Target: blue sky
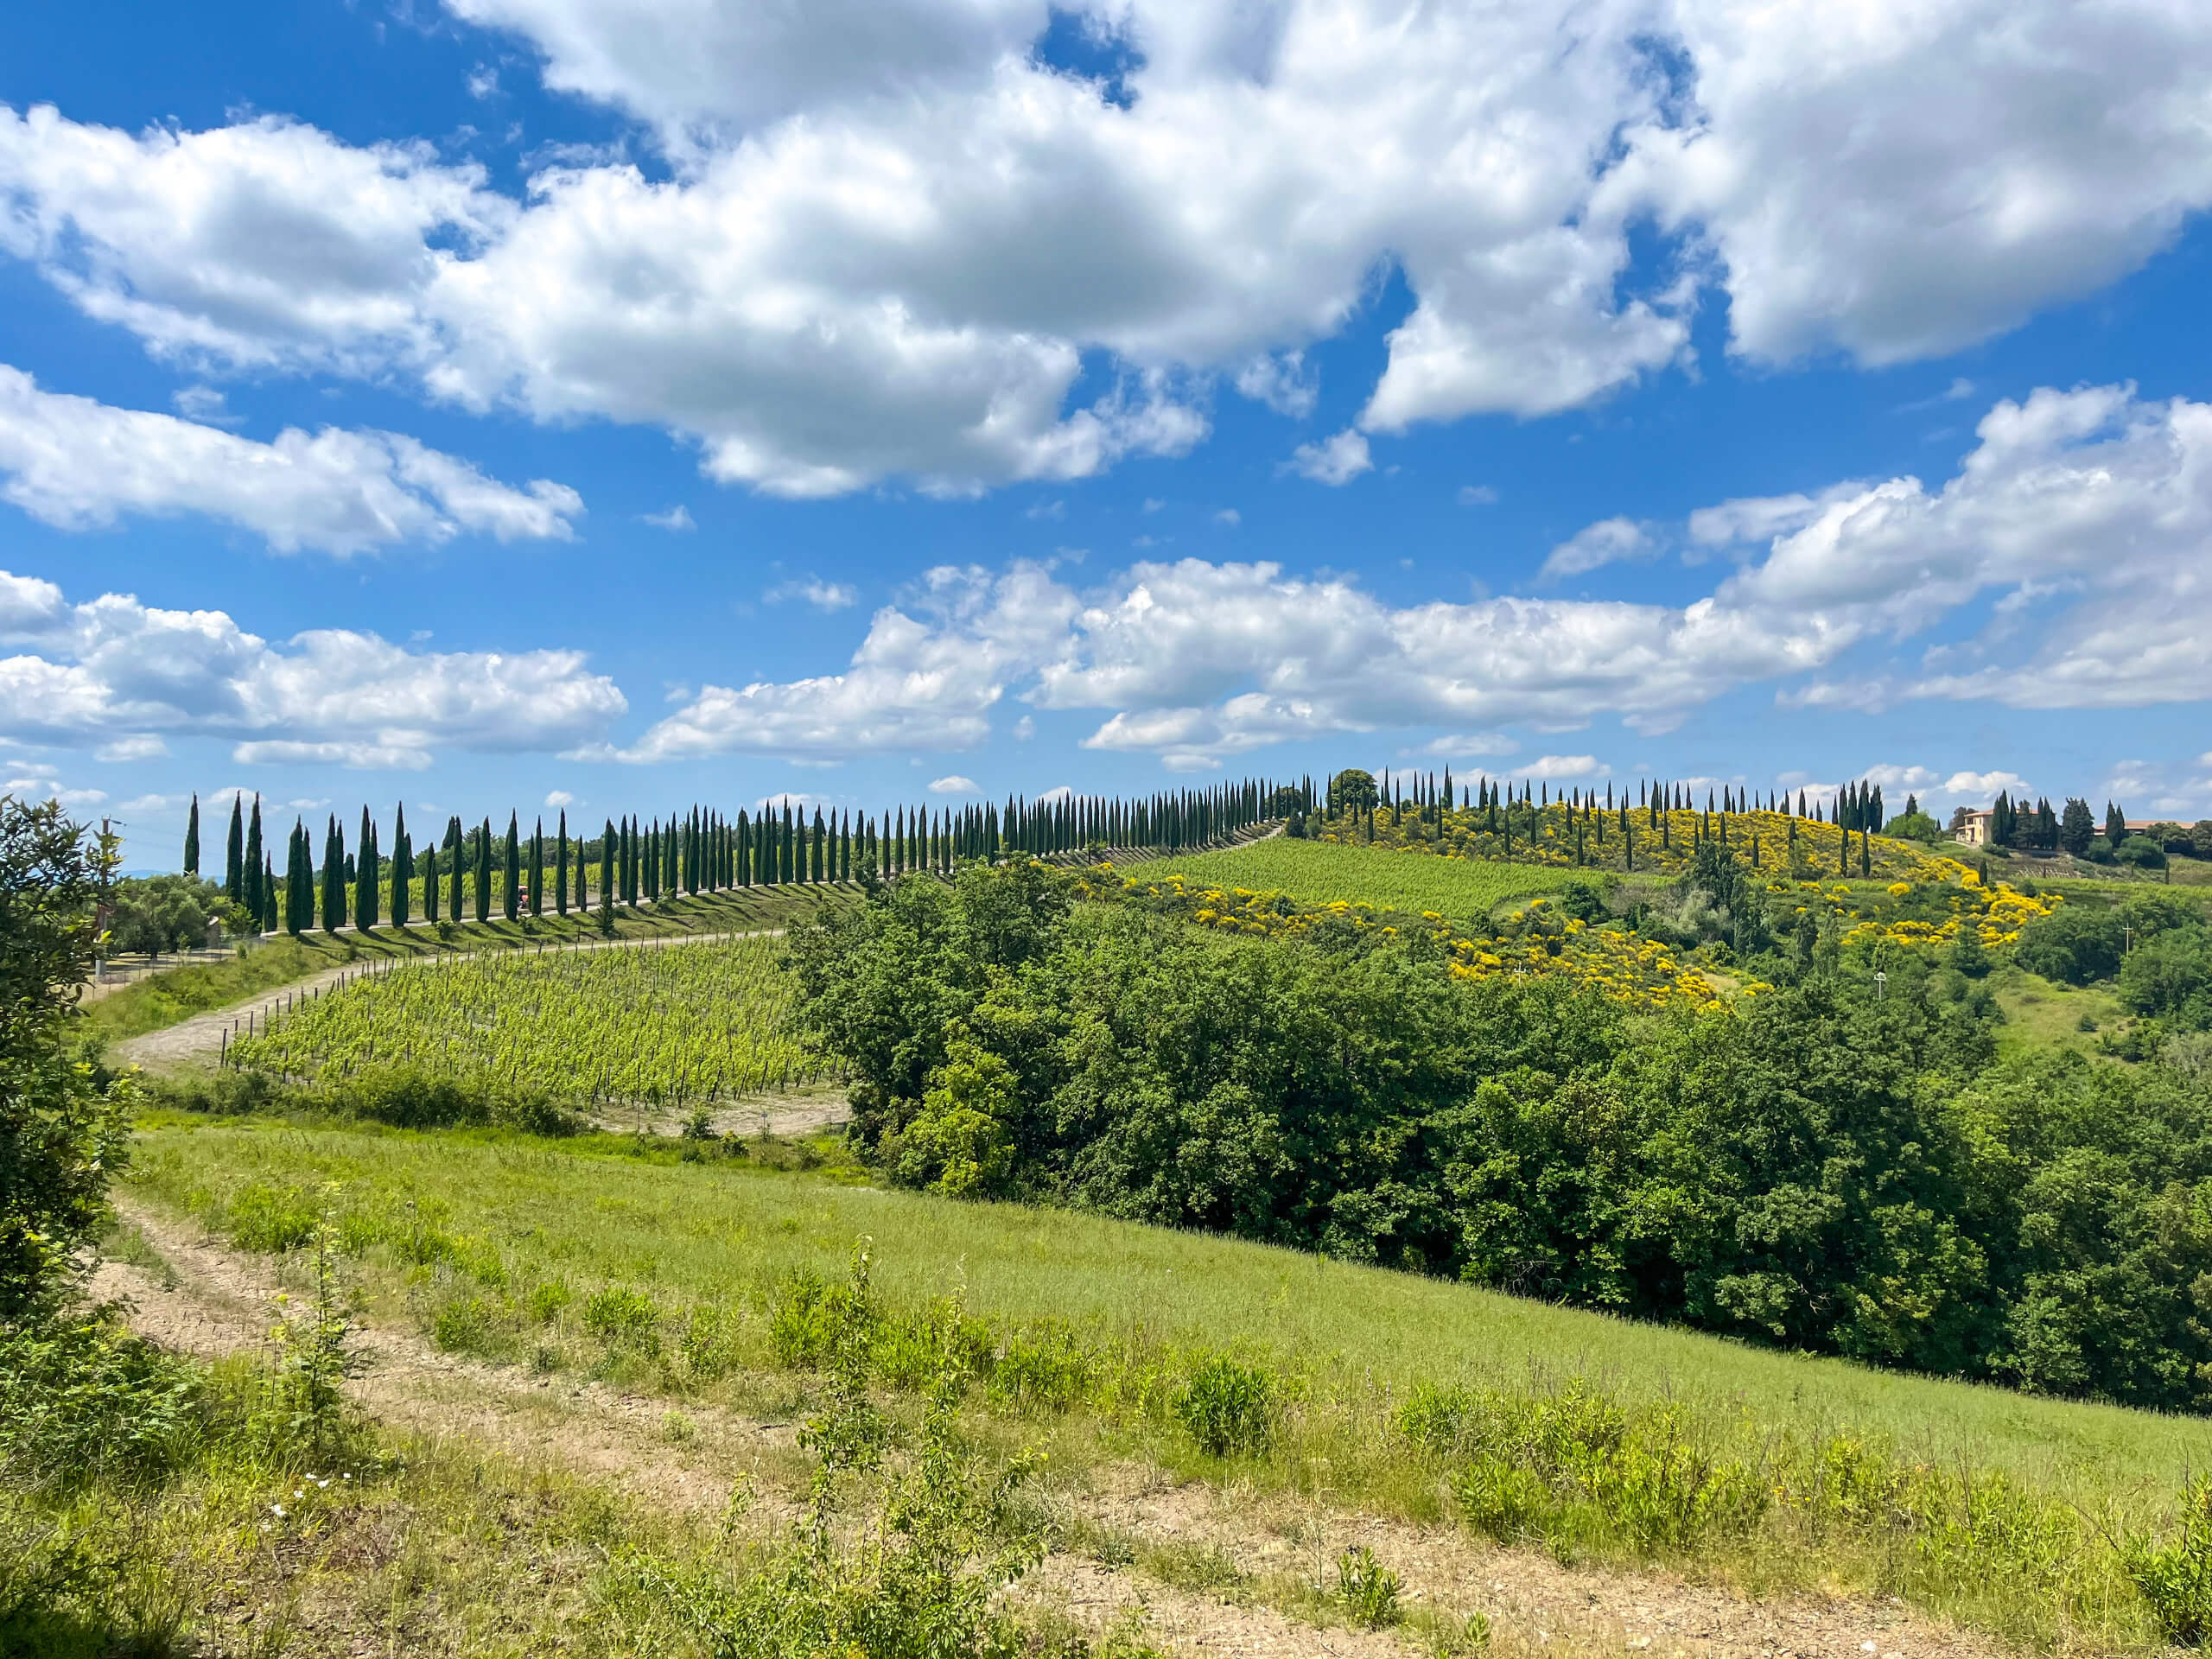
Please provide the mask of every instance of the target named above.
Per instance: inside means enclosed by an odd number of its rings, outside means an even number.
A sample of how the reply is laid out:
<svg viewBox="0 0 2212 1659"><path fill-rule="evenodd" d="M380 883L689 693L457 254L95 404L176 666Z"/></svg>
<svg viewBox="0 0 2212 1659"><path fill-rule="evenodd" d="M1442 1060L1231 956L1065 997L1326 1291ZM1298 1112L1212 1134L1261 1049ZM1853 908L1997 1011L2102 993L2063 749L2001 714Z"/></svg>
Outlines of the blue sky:
<svg viewBox="0 0 2212 1659"><path fill-rule="evenodd" d="M2212 813L2212 385L2202 298L2212 266L2212 14L1988 0L1772 10L1732 0L1406 8L1357 0L1129 0L1058 10L1022 0L826 0L799 9L692 0L422 0L162 8L92 2L0 15L0 753L9 784L125 821L137 865L169 857L189 793L472 817L568 798L586 817L794 794L849 806L1393 766L1596 783L1655 774L1815 788L1863 776L1945 806L2020 787L2192 818Z"/></svg>

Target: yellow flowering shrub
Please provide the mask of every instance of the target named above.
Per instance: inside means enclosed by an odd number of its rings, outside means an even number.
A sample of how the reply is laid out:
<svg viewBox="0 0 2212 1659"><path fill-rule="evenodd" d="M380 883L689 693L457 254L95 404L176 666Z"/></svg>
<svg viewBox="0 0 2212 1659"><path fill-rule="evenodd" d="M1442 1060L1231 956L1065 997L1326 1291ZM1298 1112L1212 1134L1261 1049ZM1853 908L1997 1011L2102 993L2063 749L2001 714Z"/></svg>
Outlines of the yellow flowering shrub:
<svg viewBox="0 0 2212 1659"><path fill-rule="evenodd" d="M1306 906L1278 892L1204 886L1173 874L1155 880L1121 876L1103 866L1082 877L1082 888L1090 898L1136 901L1184 915L1195 925L1251 937L1296 938L1321 925L1375 931L1384 938L1421 931L1446 953L1452 976L1473 981L1499 975L1541 975L1567 978L1642 1011L1714 1002L1720 993L1705 975L1675 960L1670 948L1632 933L1590 926L1540 898L1516 911L1489 938L1467 937L1436 912L1424 912L1411 925L1402 914L1344 899Z"/></svg>

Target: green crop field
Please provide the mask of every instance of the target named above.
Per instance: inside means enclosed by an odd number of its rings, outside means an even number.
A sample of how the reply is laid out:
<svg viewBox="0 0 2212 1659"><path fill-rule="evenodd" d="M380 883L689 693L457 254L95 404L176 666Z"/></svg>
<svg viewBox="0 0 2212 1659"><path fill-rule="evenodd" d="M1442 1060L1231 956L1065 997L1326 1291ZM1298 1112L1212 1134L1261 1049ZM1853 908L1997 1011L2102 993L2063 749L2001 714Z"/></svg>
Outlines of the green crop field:
<svg viewBox="0 0 2212 1659"><path fill-rule="evenodd" d="M1247 845L1147 864L1141 874L1147 882L1180 874L1187 881L1262 891L1281 891L1307 903L1340 900L1416 912L1426 910L1458 919L1479 919L1503 902L1558 890L1577 873L1570 869L1498 861L1445 858L1428 852L1351 846L1276 836Z"/></svg>
<svg viewBox="0 0 2212 1659"><path fill-rule="evenodd" d="M790 998L778 938L760 935L673 945L522 951L455 957L366 976L279 1015L267 1032L232 1046L232 1064L318 1082L344 1077L377 1064L408 1065L563 1097L683 1106L815 1079L821 1066L785 1027Z"/></svg>

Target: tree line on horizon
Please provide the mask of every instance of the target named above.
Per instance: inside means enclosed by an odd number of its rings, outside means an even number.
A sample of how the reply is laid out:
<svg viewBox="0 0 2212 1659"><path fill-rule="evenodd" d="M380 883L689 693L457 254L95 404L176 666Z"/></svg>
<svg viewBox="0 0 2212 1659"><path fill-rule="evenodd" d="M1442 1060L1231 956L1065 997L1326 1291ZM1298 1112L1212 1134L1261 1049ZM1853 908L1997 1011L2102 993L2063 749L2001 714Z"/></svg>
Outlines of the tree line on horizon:
<svg viewBox="0 0 2212 1659"><path fill-rule="evenodd" d="M312 830L296 817L281 874L270 845L259 797L234 797L225 853L223 894L264 932L410 924L418 889L426 923L545 914L561 915L730 889L839 883L925 870L948 875L964 861L1201 847L1312 805L1313 785L1250 780L1130 798L1066 794L945 808L900 805L878 815L793 807L791 803L728 815L700 806L666 818L608 817L596 836L572 835L563 808L550 837L540 817L525 833L514 810L502 836L489 817L471 826L451 816L440 836L418 848L407 831L403 805L394 812L390 854L383 852L379 828L365 805L351 846L336 814L329 815L319 853ZM200 816L194 795L183 845L183 873L197 880L201 861Z"/></svg>

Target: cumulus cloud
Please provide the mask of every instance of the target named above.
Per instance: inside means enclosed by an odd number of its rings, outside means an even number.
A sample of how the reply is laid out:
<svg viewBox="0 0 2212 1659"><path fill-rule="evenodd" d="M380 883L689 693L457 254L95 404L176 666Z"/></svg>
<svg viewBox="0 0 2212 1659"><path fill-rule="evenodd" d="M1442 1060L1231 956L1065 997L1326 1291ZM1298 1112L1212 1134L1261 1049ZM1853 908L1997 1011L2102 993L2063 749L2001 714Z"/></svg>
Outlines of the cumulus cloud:
<svg viewBox="0 0 2212 1659"><path fill-rule="evenodd" d="M314 435L289 428L267 444L166 414L118 409L85 397L41 391L29 374L0 364L0 496L44 522L71 530L110 524L126 515L202 514L252 531L280 552L314 548L342 556L405 541L439 543L467 531L500 539L570 539L582 499L569 487L542 480L520 491L492 480L465 462L396 433L327 428Z"/></svg>
<svg viewBox="0 0 2212 1659"><path fill-rule="evenodd" d="M931 780L927 786L931 792L943 795L974 794L978 792L978 786L974 780L960 774L950 774Z"/></svg>
<svg viewBox="0 0 2212 1659"><path fill-rule="evenodd" d="M1688 105L1670 122L1640 124L1624 137L1628 155L1599 194L1654 203L1665 221L1707 244L1724 272L1735 348L1763 360L1785 360L1837 349L1873 364L1947 353L2014 325L2051 301L2092 292L2139 264L2174 235L2184 215L2212 202L2212 126L2205 123L2202 89L2212 52L2212 16L2200 8L2081 5L2056 0L1881 0L1847 8L1770 7L1746 0L1672 0L1662 26L1688 67Z"/></svg>
<svg viewBox="0 0 2212 1659"><path fill-rule="evenodd" d="M1845 707L1864 705L1866 680L1816 677L1849 652L1888 647L2031 585L2050 598L2034 617L1999 617L1999 636L1936 647L1942 671L1897 677L1885 696L2002 701L2026 707L2120 707L2203 698L2201 639L2212 634L2212 404L2139 402L2126 388L2095 388L1998 404L1980 425L1980 444L1939 490L1909 477L1718 509L1706 523L1776 533L1706 595L1683 606L1519 597L1392 607L1343 577L1295 575L1270 563L1144 562L1080 590L1039 566L932 571L916 601L880 609L846 671L810 679L706 690L624 753L638 760L747 750L828 753L970 747L985 738L992 709L1009 696L1039 709L1102 711L1084 744L1196 767L1270 744L1338 734L1424 727L1487 734L1516 722L1560 731L1612 715L1640 732L1663 732L1713 699L1758 683ZM1954 793L1988 793L1963 777L1944 785Z"/></svg>
<svg viewBox="0 0 2212 1659"><path fill-rule="evenodd" d="M1368 439L1357 430L1346 429L1326 439L1298 446L1288 465L1290 470L1313 481L1333 487L1343 486L1373 468Z"/></svg>
<svg viewBox="0 0 2212 1659"><path fill-rule="evenodd" d="M696 524L687 507L680 504L662 512L643 515L643 522L651 526L672 532L687 532L696 530Z"/></svg>
<svg viewBox="0 0 2212 1659"><path fill-rule="evenodd" d="M1546 755L1513 770L1514 775L1529 780L1569 781L1602 776L1609 770L1591 755Z"/></svg>
<svg viewBox="0 0 2212 1659"><path fill-rule="evenodd" d="M1541 569L1539 580L1552 581L1586 573L1617 561L1649 557L1657 549L1647 528L1624 516L1592 523L1568 540L1554 546Z"/></svg>
<svg viewBox="0 0 2212 1659"><path fill-rule="evenodd" d="M1279 414L1301 420L1313 413L1319 397L1318 378L1305 365L1301 351L1257 356L1236 370L1232 384L1242 396L1263 404Z"/></svg>
<svg viewBox="0 0 2212 1659"><path fill-rule="evenodd" d="M1457 493L1456 499L1461 506L1472 506L1495 505L1500 499L1498 492L1491 486L1462 486Z"/></svg>
<svg viewBox="0 0 2212 1659"><path fill-rule="evenodd" d="M1501 732L1448 734L1433 740L1424 747L1421 753L1427 756L1440 759L1471 759L1497 756L1514 753L1519 746L1516 741Z"/></svg>
<svg viewBox="0 0 2212 1659"><path fill-rule="evenodd" d="M771 588L763 596L768 603L779 603L789 600L798 600L825 613L850 607L859 601L858 590L849 584L814 578L791 580Z"/></svg>
<svg viewBox="0 0 2212 1659"><path fill-rule="evenodd" d="M1910 476L1828 493L1802 526L1774 539L1763 561L1726 582L1714 597L1719 605L1792 616L1842 636L1910 638L1979 596L1998 600L2000 626L1992 636L1931 653L1923 671L1903 673L1875 689L1876 696L1989 700L2018 707L2120 708L2204 696L2202 640L2212 627L2212 404L2138 400L2130 386L2105 386L2064 392L2046 389L1994 406L1976 428L1980 442L1955 476L1935 492ZM1853 687L1815 684L1810 700L1850 701ZM2050 601L2040 619L2022 608L2033 599Z"/></svg>
<svg viewBox="0 0 2212 1659"><path fill-rule="evenodd" d="M163 758L168 752L167 745L160 737L149 734L140 734L118 738L99 746L94 749L94 759L105 763L133 763Z"/></svg>
<svg viewBox="0 0 2212 1659"><path fill-rule="evenodd" d="M1094 474L1127 455L1180 453L1202 439L1216 383L1302 419L1317 402L1307 353L1370 305L1383 270L1414 296L1355 424L1366 435L1486 410L1532 417L1590 402L1683 359L1697 307L1725 290L1736 350L1768 362L1840 351L1873 363L1953 351L2140 265L2212 200L2211 14L2194 6L2084 6L2068 0L1876 0L1852 8L1772 8L1742 0L1548 0L1492 10L1367 0L1088 0L1063 10L1129 61L1115 96L1034 50L1053 18L1044 0L830 0L799 7L714 0L445 0L455 16L520 40L549 85L634 117L666 163L650 175L612 149L550 153L520 201L423 144L352 145L279 117L130 135L40 109L0 111L0 239L84 309L191 365L404 376L463 406L656 424L696 445L709 477L791 497L831 495L900 475L943 493ZM1656 262L1632 257L1629 227L1656 219L1667 236ZM1096 353L1116 384L1083 407L1071 402Z"/></svg>
<svg viewBox="0 0 2212 1659"><path fill-rule="evenodd" d="M242 761L416 767L448 747L491 753L538 751L598 739L627 706L613 682L587 671L582 653L562 651L430 653L408 651L366 632L314 630L276 645L244 630L223 611L178 611L148 607L130 596L111 594L70 606L58 594L30 612L38 625L15 630L16 641L36 647L0 659L0 733L42 742L92 747L105 758L149 758L168 735L234 739ZM0 607L22 579L0 576Z"/></svg>

